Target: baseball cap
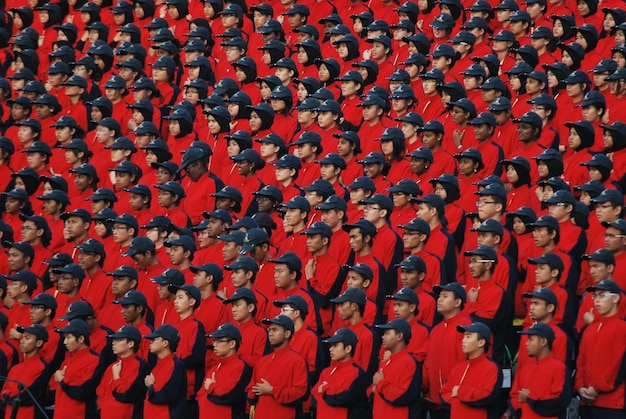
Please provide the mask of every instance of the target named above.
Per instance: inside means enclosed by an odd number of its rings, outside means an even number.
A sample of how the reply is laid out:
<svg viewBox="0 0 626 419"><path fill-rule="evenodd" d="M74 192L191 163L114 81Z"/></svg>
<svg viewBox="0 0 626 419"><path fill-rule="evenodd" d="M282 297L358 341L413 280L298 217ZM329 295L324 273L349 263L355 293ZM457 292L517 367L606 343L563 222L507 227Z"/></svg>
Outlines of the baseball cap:
<svg viewBox="0 0 626 419"><path fill-rule="evenodd" d="M481 322L475 322L469 325L457 325L457 331L461 333L470 332L474 333L478 333L482 338L489 342L491 337L491 332L488 326Z"/></svg>
<svg viewBox="0 0 626 419"><path fill-rule="evenodd" d="M403 335L407 340L411 338L412 334L411 328L408 322L404 319L396 318L385 324L377 325L374 327L385 330L392 329L403 334Z"/></svg>

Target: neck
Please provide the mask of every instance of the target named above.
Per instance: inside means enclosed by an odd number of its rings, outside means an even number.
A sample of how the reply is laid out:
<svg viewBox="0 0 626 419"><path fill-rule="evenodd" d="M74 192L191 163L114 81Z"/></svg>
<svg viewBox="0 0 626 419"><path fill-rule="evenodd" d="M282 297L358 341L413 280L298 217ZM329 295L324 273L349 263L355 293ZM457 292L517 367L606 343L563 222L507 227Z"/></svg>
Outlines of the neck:
<svg viewBox="0 0 626 419"><path fill-rule="evenodd" d="M439 313L443 315L444 319L446 319L447 320L452 318L459 314L461 312L458 308L454 310L447 313Z"/></svg>
<svg viewBox="0 0 626 419"><path fill-rule="evenodd" d="M156 354L159 359L163 359L167 357L172 353L171 350L167 349L167 350L160 351L160 352Z"/></svg>

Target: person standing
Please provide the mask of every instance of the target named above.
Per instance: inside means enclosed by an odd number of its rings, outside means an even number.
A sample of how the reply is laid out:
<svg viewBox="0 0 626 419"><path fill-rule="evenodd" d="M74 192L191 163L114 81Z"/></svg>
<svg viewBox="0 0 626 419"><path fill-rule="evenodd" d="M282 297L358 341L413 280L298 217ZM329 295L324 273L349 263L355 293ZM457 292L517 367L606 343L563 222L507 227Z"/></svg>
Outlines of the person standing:
<svg viewBox="0 0 626 419"><path fill-rule="evenodd" d="M511 391L511 404L516 417L562 417L569 402L569 393L570 385L565 364L552 355L552 345L555 339L555 333L549 325L544 323L537 323L527 330L518 333L528 336L525 347L529 357L534 358L534 362L529 362L517 370Z"/></svg>
<svg viewBox="0 0 626 419"><path fill-rule="evenodd" d="M458 325L457 331L463 334L462 349L468 358L454 367L440 390L443 400L450 405L450 417L454 419L461 418L496 417L503 376L499 366L487 356L490 344L491 332L488 326L483 323L476 322L466 326Z"/></svg>
<svg viewBox="0 0 626 419"><path fill-rule="evenodd" d="M621 289L615 281L609 280L603 280L593 286L588 287L587 291L593 293L596 313L601 317L597 321L589 325L583 332L579 348L575 381L575 390L581 396L582 402L581 409L587 413L586 417L594 419L624 418L625 383L624 374L624 365L626 353L626 322L619 317L618 312L619 301L623 298Z"/></svg>

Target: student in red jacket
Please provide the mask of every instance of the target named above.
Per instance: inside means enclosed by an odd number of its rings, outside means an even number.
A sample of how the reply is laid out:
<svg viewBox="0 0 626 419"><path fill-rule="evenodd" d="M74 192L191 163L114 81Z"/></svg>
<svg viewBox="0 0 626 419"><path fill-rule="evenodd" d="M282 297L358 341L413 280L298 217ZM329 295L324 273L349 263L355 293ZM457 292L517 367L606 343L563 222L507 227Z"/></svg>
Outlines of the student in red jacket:
<svg viewBox="0 0 626 419"><path fill-rule="evenodd" d="M142 339L140 332L137 328L131 325L124 325L115 333L108 336L112 341L113 352L117 357L117 361L107 368L97 389L98 403L101 415L123 419L130 419L138 417L143 410L143 406L146 390L143 382L148 370L145 361L137 355Z"/></svg>
<svg viewBox="0 0 626 419"><path fill-rule="evenodd" d="M441 389L441 398L450 405L450 413L452 418L458 418L493 417L498 408L498 399L503 377L499 366L487 356L490 344L491 334L489 327L483 323L476 322L466 326L458 325L457 331L463 334L462 349L467 356L467 360L462 361L453 368Z"/></svg>
<svg viewBox="0 0 626 419"><path fill-rule="evenodd" d="M582 410L594 419L618 418L624 415L625 388L623 367L626 354L626 322L619 318L618 311L620 299L624 298L623 293L617 283L611 280L604 280L591 287L587 287L587 291L593 293L596 312L600 318L597 322L588 326L583 333L580 344L575 382L575 390L581 397Z"/></svg>
<svg viewBox="0 0 626 419"><path fill-rule="evenodd" d="M156 329L153 333L143 336L151 341L150 352L157 356L157 364L150 374L144 378L144 383L147 388L147 394L144 404L144 418L163 419L184 418L187 383L184 364L173 354L177 349L180 339L180 335L175 327L165 324Z"/></svg>
<svg viewBox="0 0 626 419"><path fill-rule="evenodd" d="M375 326L384 331L383 338L383 346L390 354L380 362L379 368L374 375L372 385L366 393L373 399L373 414L375 418L392 417L420 417L423 413L423 408L419 394L422 380L421 365L406 348L412 337L411 327L405 319L394 319L388 323Z"/></svg>
<svg viewBox="0 0 626 419"><path fill-rule="evenodd" d="M96 388L102 376L102 362L100 356L89 348L90 342L89 338L91 333L87 324L83 320L74 319L64 328L55 330L64 335L64 341L68 354L60 369L55 372L53 378L58 385L55 398L55 415L62 417L96 417Z"/></svg>
<svg viewBox="0 0 626 419"><path fill-rule="evenodd" d="M39 353L43 346L48 341L48 335L45 326L34 324L27 327L18 327L22 335L20 346L24 361L11 368L8 374L7 379L3 386L2 395L2 402L6 407L6 416L13 417L12 409L14 400L19 399L18 405L19 409L16 417L27 419L35 418L36 410L33 403L44 399L48 378L48 365Z"/></svg>
<svg viewBox="0 0 626 419"><path fill-rule="evenodd" d="M358 336L348 328L341 328L331 337L323 342L330 345L330 356L332 364L321 372L319 380L312 388L312 395L317 401L317 417L324 417L342 419L347 419L353 417L361 417L365 404L366 379L364 371L352 360L354 352L358 342Z"/></svg>
<svg viewBox="0 0 626 419"><path fill-rule="evenodd" d="M264 323L269 324L268 333L270 344L274 348L274 352L262 358L255 367L253 376L248 389L248 398L255 407L255 419L294 419L301 404L309 394L307 367L306 361L289 346L294 333L294 324L290 317L280 315L270 319L264 319Z"/></svg>
<svg viewBox="0 0 626 419"><path fill-rule="evenodd" d="M230 323L224 323L214 332L208 335L213 341L213 350L220 361L207 371L203 385L197 395L200 417L219 417L223 418L230 417L244 417L246 407L245 388L252 375L252 369L239 357L238 352L242 342L242 335L238 328Z"/></svg>
<svg viewBox="0 0 626 419"><path fill-rule="evenodd" d="M463 308L466 301L466 291L457 281L446 285L436 286L432 289L437 297L437 311L443 318L442 322L436 325L431 331L426 357L423 366L423 389L431 418L436 419L450 418L449 406L443 402L439 394L441 386L447 379L450 372L454 366L466 358L461 346L462 336L456 330L457 325L467 325L471 324L471 319L462 313Z"/></svg>
<svg viewBox="0 0 626 419"><path fill-rule="evenodd" d="M180 321L176 326L180 335L180 339L178 347L174 353L183 363L186 369L187 381L187 387L186 406L185 413L187 417L197 417L198 413L198 406L195 396L201 386L204 372L206 345L204 328L203 324L194 317L193 313L199 307L201 300L201 295L199 289L193 285L185 284L185 285L170 286L170 292L176 291L176 296L174 302L174 308L180 317Z"/></svg>
<svg viewBox="0 0 626 419"><path fill-rule="evenodd" d="M517 369L510 394L512 407L518 417L560 417L564 414L569 401L570 378L566 373L566 365L552 355L552 347L555 337L553 329L545 323L537 323L527 330L518 333L528 336L525 349L534 360L523 367Z"/></svg>

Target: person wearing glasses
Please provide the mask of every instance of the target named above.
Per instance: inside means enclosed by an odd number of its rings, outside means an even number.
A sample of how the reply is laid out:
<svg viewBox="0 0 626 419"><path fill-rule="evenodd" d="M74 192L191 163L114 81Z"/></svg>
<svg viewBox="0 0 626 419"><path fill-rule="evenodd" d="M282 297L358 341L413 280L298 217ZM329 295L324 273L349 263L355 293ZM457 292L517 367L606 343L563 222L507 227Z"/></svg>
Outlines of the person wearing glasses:
<svg viewBox="0 0 626 419"><path fill-rule="evenodd" d="M506 306L510 309L510 305L503 304L505 291L492 277L499 258L496 250L486 245L482 245L475 249L464 252L465 256L470 256L469 268L472 278L477 281L477 286L467 288L467 301L464 311L474 322L480 322L490 329L493 339L487 341L493 345L492 353L493 360L503 360L504 343L507 325L504 319L510 318L505 314Z"/></svg>
<svg viewBox="0 0 626 419"><path fill-rule="evenodd" d="M602 419L623 417L625 404L625 389L623 368L626 354L626 322L619 317L618 311L619 303L623 296L623 291L615 281L609 280L604 280L586 289L593 294L594 307L599 317L598 321L588 326L583 332L579 348L574 389L581 398L581 409L592 419Z"/></svg>
<svg viewBox="0 0 626 419"><path fill-rule="evenodd" d="M242 342L242 335L238 328L231 323L224 323L214 332L208 335L213 341L213 350L219 361L207 371L203 384L197 394L200 417L244 417L246 406L245 388L252 375L252 368L241 359L238 352Z"/></svg>

